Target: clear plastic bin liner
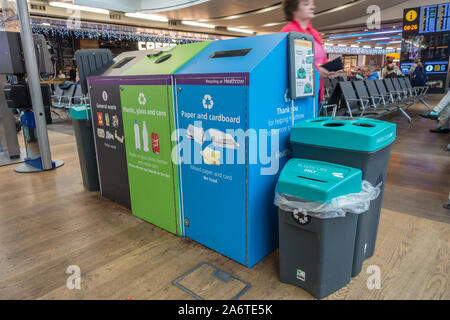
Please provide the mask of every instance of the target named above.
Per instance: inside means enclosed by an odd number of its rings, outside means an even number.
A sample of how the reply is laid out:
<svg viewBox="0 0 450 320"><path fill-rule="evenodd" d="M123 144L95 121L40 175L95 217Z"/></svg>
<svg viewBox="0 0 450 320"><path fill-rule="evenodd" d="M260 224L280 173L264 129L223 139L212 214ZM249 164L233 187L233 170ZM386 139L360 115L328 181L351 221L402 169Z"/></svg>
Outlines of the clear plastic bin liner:
<svg viewBox="0 0 450 320"><path fill-rule="evenodd" d="M274 203L275 205L284 211L291 212L295 214L302 214L322 219L327 219L341 217L345 217L346 212L358 214L368 211L371 201L376 199L380 196L382 182L375 187L368 181L362 181L362 190L360 193L348 194L343 196L337 197L326 203L322 203L306 201L301 201L297 198L287 196L277 192L275 196Z"/></svg>

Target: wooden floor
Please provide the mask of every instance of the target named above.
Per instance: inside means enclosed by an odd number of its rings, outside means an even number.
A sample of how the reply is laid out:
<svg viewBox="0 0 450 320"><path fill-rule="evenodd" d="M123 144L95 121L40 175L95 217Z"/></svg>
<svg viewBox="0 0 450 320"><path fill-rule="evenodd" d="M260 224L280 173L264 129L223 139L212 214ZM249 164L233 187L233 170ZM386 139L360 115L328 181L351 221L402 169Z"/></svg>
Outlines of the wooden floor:
<svg viewBox="0 0 450 320"><path fill-rule="evenodd" d="M57 170L36 174L18 174L13 172L14 166L0 167L0 299L194 299L171 282L203 262L208 262L250 283L252 287L239 299L314 299L311 295L299 288L281 283L278 278L278 251L274 252L252 269L248 269L233 261L194 242L179 238L133 216L124 208L99 196L98 192L91 193L83 190L74 136L49 131L53 159L63 160L66 164ZM450 188L450 158L444 147L450 137L428 133L428 129L436 126L433 122L417 117L419 110L414 111L414 124L411 128L400 116L390 119L399 124L397 142L393 148L375 255L364 263L363 272L348 285L327 299L450 299L449 280L450 267L449 251L450 229L449 211L442 208L442 204L447 201ZM66 270L72 264L82 268L81 290L68 290ZM365 270L371 265L377 265L381 270L381 290L368 290L367 285L368 275Z"/></svg>

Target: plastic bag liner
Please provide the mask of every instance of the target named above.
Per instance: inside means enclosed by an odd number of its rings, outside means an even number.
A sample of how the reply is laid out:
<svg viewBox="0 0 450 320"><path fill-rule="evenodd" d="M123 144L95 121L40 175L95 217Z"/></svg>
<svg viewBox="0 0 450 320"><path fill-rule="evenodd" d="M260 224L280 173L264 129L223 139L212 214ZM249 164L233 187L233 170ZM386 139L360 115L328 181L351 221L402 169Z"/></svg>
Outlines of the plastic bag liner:
<svg viewBox="0 0 450 320"><path fill-rule="evenodd" d="M328 202L324 203L305 201L301 201L300 199L281 194L277 192L274 200L274 204L284 211L291 212L295 214L302 214L322 219L327 219L341 217L345 217L347 212L351 213L358 214L368 211L371 201L376 199L380 196L382 182L375 187L368 181L362 181L362 191L359 193L349 194L337 197Z"/></svg>

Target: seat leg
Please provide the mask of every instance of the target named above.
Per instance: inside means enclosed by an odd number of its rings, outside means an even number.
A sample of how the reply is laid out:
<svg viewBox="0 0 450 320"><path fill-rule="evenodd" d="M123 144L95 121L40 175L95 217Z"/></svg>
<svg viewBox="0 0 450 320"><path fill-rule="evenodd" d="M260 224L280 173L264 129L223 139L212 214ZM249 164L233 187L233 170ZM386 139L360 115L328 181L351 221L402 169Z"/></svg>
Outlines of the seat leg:
<svg viewBox="0 0 450 320"><path fill-rule="evenodd" d="M410 122L411 124L411 117L405 112L406 111L402 109L404 108L399 107L398 109L407 119L409 124Z"/></svg>
<svg viewBox="0 0 450 320"><path fill-rule="evenodd" d="M430 105L422 98L419 98L419 101L426 106L429 111L433 110L432 109Z"/></svg>

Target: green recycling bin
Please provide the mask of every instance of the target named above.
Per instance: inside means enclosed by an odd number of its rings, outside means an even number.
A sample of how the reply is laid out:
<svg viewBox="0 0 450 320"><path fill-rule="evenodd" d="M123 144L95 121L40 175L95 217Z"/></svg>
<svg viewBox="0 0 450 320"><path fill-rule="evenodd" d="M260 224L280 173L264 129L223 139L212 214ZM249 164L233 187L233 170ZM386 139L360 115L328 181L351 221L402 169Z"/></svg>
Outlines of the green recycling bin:
<svg viewBox="0 0 450 320"><path fill-rule="evenodd" d="M368 182L373 186L380 186L380 196L371 203L370 209L367 213L359 215L354 257L352 277L357 276L361 271L364 260L370 258L374 253L384 190L391 148L396 136L396 124L374 119L342 117L325 117L300 121L291 129L291 145L294 157L330 162L362 170L363 180Z"/></svg>
<svg viewBox="0 0 450 320"><path fill-rule="evenodd" d="M70 115L72 119L75 132L78 153L84 188L90 191L95 191L99 190L99 183L97 163L91 116L90 105L78 105L70 108Z"/></svg>
<svg viewBox="0 0 450 320"><path fill-rule="evenodd" d="M357 214L345 212L346 208L340 208L335 204L326 204L339 197L351 194L361 193L362 175L361 170L330 163L301 159L290 159L283 169L278 181L275 199L275 203L279 208L279 249L280 281L301 287L319 299L327 296L348 284L351 278L354 248L357 225Z"/></svg>

